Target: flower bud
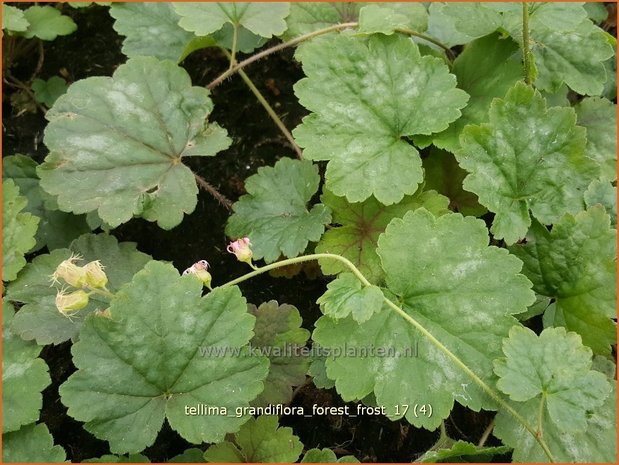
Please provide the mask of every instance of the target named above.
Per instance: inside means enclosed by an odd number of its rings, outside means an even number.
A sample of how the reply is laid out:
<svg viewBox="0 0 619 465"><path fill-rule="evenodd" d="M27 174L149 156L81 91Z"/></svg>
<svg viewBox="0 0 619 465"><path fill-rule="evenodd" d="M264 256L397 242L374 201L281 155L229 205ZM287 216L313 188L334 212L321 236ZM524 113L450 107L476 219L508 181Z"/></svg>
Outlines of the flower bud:
<svg viewBox="0 0 619 465"><path fill-rule="evenodd" d="M70 293L66 293L63 291L59 291L56 296L55 301L56 306L59 312L66 316L76 312L84 308L88 304L89 300L88 294L82 290L78 290Z"/></svg>
<svg viewBox="0 0 619 465"><path fill-rule="evenodd" d="M191 274L196 276L202 281L203 285L211 289L211 284L212 278L211 274L207 271L210 266L206 260L200 260L184 271L183 275Z"/></svg>
<svg viewBox="0 0 619 465"><path fill-rule="evenodd" d="M227 248L227 252L234 254L239 261L247 263L251 265L252 263L252 258L253 254L251 248L251 243L249 237L244 237L230 243Z"/></svg>
<svg viewBox="0 0 619 465"><path fill-rule="evenodd" d="M112 314L111 315L111 311L108 307L107 309L101 310L100 309L95 311L94 314L96 316L102 317L110 319Z"/></svg>
<svg viewBox="0 0 619 465"><path fill-rule="evenodd" d="M107 276L103 270L104 268L98 260L87 263L83 268L86 270L85 284L92 288L105 288L108 281Z"/></svg>
<svg viewBox="0 0 619 465"><path fill-rule="evenodd" d="M76 265L75 263L82 258L77 255L72 255L70 257L59 264L51 277L53 282L58 282L59 278L63 280L68 284L76 288L82 288L86 283L86 270L82 267Z"/></svg>

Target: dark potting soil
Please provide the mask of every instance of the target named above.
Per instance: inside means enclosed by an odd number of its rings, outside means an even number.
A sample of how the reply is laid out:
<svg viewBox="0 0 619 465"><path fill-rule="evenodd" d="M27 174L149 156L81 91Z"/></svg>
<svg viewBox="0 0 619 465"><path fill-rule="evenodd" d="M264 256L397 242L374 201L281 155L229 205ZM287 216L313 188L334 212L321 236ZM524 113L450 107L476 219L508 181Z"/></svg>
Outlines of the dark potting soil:
<svg viewBox="0 0 619 465"><path fill-rule="evenodd" d="M240 78L236 75L216 88L211 95L216 105L211 119L226 128L234 141L230 148L214 157L195 157L184 162L233 202L244 193L244 180L262 166L272 166L280 157L295 157L295 153ZM215 283L222 283L249 271L226 252L225 223L230 213L209 194L201 190L196 210L174 229L166 232L152 223L137 218L111 232L120 240L137 242L139 249L159 260L170 260L180 271L201 258L210 262ZM281 424L292 427L307 449L315 447L334 449L337 454L353 454L362 461L405 462L413 460L435 443L439 433L414 428L406 421L393 422L382 416L373 417L319 416L310 419L290 415L280 419ZM63 75L72 81L96 75L111 75L117 66L127 60L121 52L122 39L112 28L113 21L104 8L97 6L76 10L64 5L63 10L79 24L76 33L44 43L45 60L38 77L47 79L55 75ZM70 460L75 462L109 453L108 442L99 440L83 429L82 424L70 418L59 398L58 387L76 370L71 361L70 343L44 347L42 356L49 365L53 384L45 390L41 420L47 424L56 442L64 447ZM304 76L290 49L254 63L246 71L280 116L289 129L296 127L307 112L297 102L291 86ZM323 276L311 280L303 273L291 278L276 278L265 274L240 285L247 301L256 304L271 300L295 305L303 316L305 328L311 330L320 313L315 301L325 290L327 281ZM42 142L45 120L41 112L16 115L7 98L15 91L5 85L3 104L3 154L23 153L33 157L40 163L47 154ZM214 48L191 54L182 65L190 74L195 85L206 85L227 67L226 58ZM451 437L476 442L492 418L492 414L472 412L456 405L446 426ZM189 444L165 423L154 445L143 453L153 461L163 462L195 445ZM328 406L345 405L334 390L319 389L310 383L300 389L292 404L311 411L313 405ZM19 80L29 80L39 58L34 54L17 62L11 71ZM487 444L498 444L491 436ZM503 456L496 460L510 460Z"/></svg>

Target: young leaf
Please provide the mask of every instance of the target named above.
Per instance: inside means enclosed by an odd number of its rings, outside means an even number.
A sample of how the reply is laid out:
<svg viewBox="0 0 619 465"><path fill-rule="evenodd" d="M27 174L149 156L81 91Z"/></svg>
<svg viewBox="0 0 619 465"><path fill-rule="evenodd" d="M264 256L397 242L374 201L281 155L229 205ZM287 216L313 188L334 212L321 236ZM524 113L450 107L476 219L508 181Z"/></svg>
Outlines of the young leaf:
<svg viewBox="0 0 619 465"><path fill-rule="evenodd" d="M368 34L380 33L388 35L392 34L398 29L407 29L419 32L424 32L427 28L427 12L424 5L417 3L387 3L383 4L372 4L361 7L359 13L359 25L358 32Z"/></svg>
<svg viewBox="0 0 619 465"><path fill-rule="evenodd" d="M392 221L378 241L378 251L386 276L387 287L402 304L404 311L413 317L462 360L464 364L487 382L493 382L492 362L500 353L501 340L517 320L510 315L523 312L534 300L530 282L520 274L521 262L503 249L488 246L488 233L483 221L451 213L437 218L423 208ZM355 348L358 352L371 347L383 349L388 357L371 357L342 355L329 357L326 362L328 377L336 380L336 388L344 400L361 399L374 391L378 405L385 405L389 418L400 418L404 412L394 410L394 405L431 405L432 415L416 415L412 409L405 413L407 420L416 426L434 429L447 417L455 400L475 410L493 405L462 370L399 315L388 309L383 309L361 325L351 318L336 320L323 316L317 322L313 337L323 348L332 349Z"/></svg>
<svg viewBox="0 0 619 465"><path fill-rule="evenodd" d="M298 437L293 434L291 427L278 427L278 416L260 416L245 423L237 433L235 433L233 443L228 441L213 445L207 449L204 455L207 462L262 463L275 463L296 462L304 448Z"/></svg>
<svg viewBox="0 0 619 465"><path fill-rule="evenodd" d="M328 230L320 240L316 247L316 253L333 253L341 255L348 259L373 283L380 283L384 276L376 250L378 238L384 231L388 223L395 217L401 217L408 211L423 207L435 214L439 215L447 212L448 199L432 191L425 191L420 189L414 195L405 197L402 201L395 205L385 206L372 197L361 203L348 203L344 197L337 197L327 190L321 197L322 202L333 211L333 223L342 226L336 226ZM338 261L330 259L320 259L319 263L324 274L335 274L348 269Z"/></svg>
<svg viewBox="0 0 619 465"><path fill-rule="evenodd" d="M57 36L61 36L70 34L76 30L77 26L70 17L61 14L59 10L51 6L32 6L24 11L24 17L29 23L28 27L24 32L20 34L27 38L31 38L36 37L43 40L49 41L54 40Z"/></svg>
<svg viewBox="0 0 619 465"><path fill-rule="evenodd" d="M507 94L504 99L495 99L490 107L489 124L466 127L460 137L461 151L455 154L461 166L470 173L464 181L464 188L478 195L480 203L496 214L491 229L496 238L511 244L524 237L531 223L530 210L537 219L548 225L556 221L566 212L575 213L582 209L583 193L593 179L597 178L598 166L584 155L586 140L585 130L575 125L576 115L573 109L554 107L547 110L545 101L539 93L520 81Z"/></svg>
<svg viewBox="0 0 619 465"><path fill-rule="evenodd" d="M60 343L70 339L76 339L84 321L83 317L97 309L106 309L109 305L108 300L96 295L90 296L90 304L76 316L68 319L57 310L55 303L56 292L63 286L60 282L56 287L51 285L50 277L62 261L67 259L73 254L78 254L83 257L82 265L90 261L99 260L105 267L109 280L108 287L113 293L132 279L133 275L147 263L151 257L136 250L136 244L128 242L118 243L115 237L104 234L95 235L86 234L74 241L68 249L57 249L46 255L40 255L28 264L17 280L8 287L7 299L25 304L15 316L11 328L24 339L29 340L35 339L39 345Z"/></svg>
<svg viewBox="0 0 619 465"><path fill-rule="evenodd" d="M174 9L181 18L179 24L182 28L199 36L209 35L219 30L227 23L238 26L242 26L257 35L268 38L282 34L286 29L285 17L289 14L290 8L288 3L251 3L241 2L219 3L184 3L180 2L174 4Z"/></svg>
<svg viewBox="0 0 619 465"><path fill-rule="evenodd" d="M510 331L510 338L504 342L505 357L496 362L496 373L501 377L497 386L513 398L512 406L544 439L557 462L614 462L616 452L616 392L604 375L591 369L591 351L582 345L578 336L561 328L545 329L539 337L526 328L518 327ZM535 439L504 410L500 410L496 418L495 435L507 445L514 448L513 462L540 462L548 459Z"/></svg>
<svg viewBox="0 0 619 465"><path fill-rule="evenodd" d="M344 456L337 460L336 454L330 449L326 448L322 449L314 448L307 451L302 459L299 463L360 463L354 456Z"/></svg>
<svg viewBox="0 0 619 465"><path fill-rule="evenodd" d="M425 188L435 190L449 199L449 207L455 211L461 213L466 216L480 216L486 213L487 209L479 204L478 197L474 194L463 189L462 185L467 173L466 171L461 168L452 154L448 152L436 149L432 149L428 157L423 159L423 166L425 173Z"/></svg>
<svg viewBox="0 0 619 465"><path fill-rule="evenodd" d="M38 78L33 81L31 86L36 101L44 104L51 108L57 99L67 91L67 85L65 80L58 76L53 76L46 81Z"/></svg>
<svg viewBox="0 0 619 465"><path fill-rule="evenodd" d="M590 349L582 345L581 337L574 333L566 333L565 328L547 328L538 336L528 328L516 326L510 330L509 339L504 340L503 349L505 357L495 361L495 371L498 376L497 387L514 401L525 402L534 399L543 404L543 412L558 430L569 432L578 432L587 430L587 413L602 405L605 399L610 393L611 387L605 375L591 369L592 361L592 354Z"/></svg>
<svg viewBox="0 0 619 465"><path fill-rule="evenodd" d="M256 317L254 336L250 343L251 347L261 351L270 361L269 373L265 381L264 391L251 403L256 406L272 404L289 404L292 399L292 386L297 386L304 383L309 365L309 359L292 351L304 347L310 335L309 331L300 327L303 321L298 311L294 306L285 304L279 305L277 301L272 300L259 306L249 305L248 312Z"/></svg>
<svg viewBox="0 0 619 465"><path fill-rule="evenodd" d="M110 8L109 13L115 19L114 30L127 38L123 42L122 52L128 57L143 56L152 56L162 60L169 59L178 62L187 46L196 36L177 25L180 17L175 11L171 3L161 3L142 2L138 3L113 3Z"/></svg>
<svg viewBox="0 0 619 465"><path fill-rule="evenodd" d="M2 161L2 172L3 178L11 178L19 188L21 194L27 198L28 203L24 210L40 218L36 234L36 245L33 250L38 250L47 245L49 250L66 247L75 239L81 235L91 230L87 223L84 215L78 216L59 211L56 203L52 197L40 188L38 175L36 173L37 163L31 158L23 155L5 156Z"/></svg>
<svg viewBox="0 0 619 465"><path fill-rule="evenodd" d="M189 448L182 453L168 460L168 463L202 463L206 462L204 458L204 453L201 449L195 448Z"/></svg>
<svg viewBox="0 0 619 465"><path fill-rule="evenodd" d="M361 283L357 277L350 273L341 273L336 279L327 285L327 291L316 302L321 306L322 313L335 319L341 319L351 315L353 319L359 323L365 322L376 312L380 311L383 305L383 294L379 287L373 286L366 287Z"/></svg>
<svg viewBox="0 0 619 465"><path fill-rule="evenodd" d="M20 195L20 190L13 180L9 179L2 182L2 281L11 281L16 279L18 272L27 264L24 255L36 245L35 235L38 227L39 218L29 213L20 212L26 207L28 202L26 198Z"/></svg>
<svg viewBox="0 0 619 465"><path fill-rule="evenodd" d="M616 342L616 329L612 318L616 318L616 301L617 297L616 282L616 230L610 228L610 219L601 206L597 205L574 216L567 214L558 222L554 224L551 232L535 221L528 235L526 244L513 246L509 250L524 262L524 272L534 284L534 290L539 294L555 299L554 306L545 312L545 326L565 326L568 330L580 333L584 344L592 348L595 353L604 354L610 353L610 345Z"/></svg>
<svg viewBox="0 0 619 465"><path fill-rule="evenodd" d="M226 433L236 430L247 418L224 415L192 416L187 413L189 407L206 404L233 410L245 406L259 394L268 371L268 360L263 357L252 357L240 349L250 341L255 318L247 313L246 303L237 287L219 288L201 298L202 283L192 275L181 277L171 265L158 262L151 262L117 293L110 306L111 318L88 316L80 333L80 340L72 347L73 361L78 369L60 388L60 394L70 416L85 423L85 428L97 437L109 441L112 453L136 453L153 444L165 418L184 439L194 443L222 441ZM208 346L230 349L230 353L209 357L203 355L201 349ZM241 350L238 354L231 353L235 349Z"/></svg>
<svg viewBox="0 0 619 465"><path fill-rule="evenodd" d="M12 332L10 327L14 314L13 305L3 300L2 323L2 345L3 349L2 370L2 432L4 433L17 430L24 425L37 421L42 404L42 398L41 391L51 383L47 366L44 360L37 358L42 348L31 342L26 342Z"/></svg>
<svg viewBox="0 0 619 465"><path fill-rule="evenodd" d="M362 201L373 195L380 202L387 205L399 202L404 196L414 194L423 178L420 158L416 149L404 139L408 136L440 132L461 115L460 110L468 100L467 93L455 87L455 78L441 59L430 56L422 57L416 44L406 37L374 35L367 39L341 34L335 36L316 39L297 51L297 56L302 62L306 77L294 85L295 93L304 107L313 112L293 132L306 157L315 160L329 160L326 173L326 185L335 195L345 196L350 203Z"/></svg>
<svg viewBox="0 0 619 465"><path fill-rule="evenodd" d="M46 425L42 423L37 425L32 424L22 427L20 430L4 434L2 438L2 461L5 463L15 462L26 463L57 463L64 462L66 458L65 450L60 445L54 445L54 440Z"/></svg>
<svg viewBox="0 0 619 465"><path fill-rule="evenodd" d="M326 370L326 357L314 356L310 364L307 374L312 377L312 381L317 388L326 389L332 389L335 385L334 381L328 378Z"/></svg>
<svg viewBox="0 0 619 465"><path fill-rule="evenodd" d="M584 126L587 130L587 142L586 155L598 162L601 168L602 177L610 181L615 181L617 177L617 106L605 98L592 97L583 99L575 108L577 115L577 125Z"/></svg>
<svg viewBox="0 0 619 465"><path fill-rule="evenodd" d="M609 214L612 228L617 229L617 188L608 182L600 181L593 181L584 194L585 203L588 209L594 206L594 205L599 204L603 206L608 214Z"/></svg>
<svg viewBox="0 0 619 465"><path fill-rule="evenodd" d="M245 183L247 194L241 197L233 206L234 213L229 219L226 228L226 235L235 238L247 236L251 239L254 259L264 258L267 263L277 260L282 254L287 257L295 257L306 249L308 242L319 240L324 231L324 225L331 221L330 210L320 203L308 210L307 204L318 189L320 180L317 167L309 161L301 161L283 158L272 167L260 167L257 173L247 179Z"/></svg>
<svg viewBox="0 0 619 465"><path fill-rule="evenodd" d="M488 111L493 98L503 97L508 90L522 77L522 64L513 57L518 50L518 45L508 38L502 40L498 34L492 34L468 44L454 62L452 72L456 75L458 86L471 96L468 105L462 109L462 116L441 133L429 137L420 136L419 141L424 140L453 153L459 149L459 136L466 124L479 124L488 120Z"/></svg>
<svg viewBox="0 0 619 465"><path fill-rule="evenodd" d="M481 447L461 440L456 442L448 448L441 448L437 450L432 450L427 452L415 462L424 463L486 463L492 461L493 456L505 454L511 451L510 447L503 446L493 447Z"/></svg>
<svg viewBox="0 0 619 465"><path fill-rule="evenodd" d="M92 77L74 83L46 114L48 121L44 140L51 153L37 171L41 179L41 185L47 192L58 196L58 205L62 210L83 213L95 210L104 221L115 227L138 215L150 221L156 221L161 228L169 229L180 223L184 213L192 213L197 201L197 188L193 173L182 162L185 156L212 156L229 146L230 140L223 129L216 124L205 122L213 107L207 89L192 86L187 72L169 61L160 61L151 57L137 57L118 67L112 77Z"/></svg>
<svg viewBox="0 0 619 465"><path fill-rule="evenodd" d="M24 15L24 11L18 8L2 3L2 29L11 32L22 32L27 30L29 23Z"/></svg>

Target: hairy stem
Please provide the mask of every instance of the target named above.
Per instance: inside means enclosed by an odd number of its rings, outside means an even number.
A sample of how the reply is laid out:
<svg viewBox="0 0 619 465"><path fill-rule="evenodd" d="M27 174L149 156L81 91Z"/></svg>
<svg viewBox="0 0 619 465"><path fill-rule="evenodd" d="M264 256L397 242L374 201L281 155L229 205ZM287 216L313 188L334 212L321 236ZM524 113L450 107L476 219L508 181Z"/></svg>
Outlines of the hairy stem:
<svg viewBox="0 0 619 465"><path fill-rule="evenodd" d="M230 70L236 63L236 55L238 44L238 39L239 25L236 23L234 23L233 28L233 36L232 47L231 52L229 56L230 63L229 68Z"/></svg>
<svg viewBox="0 0 619 465"><path fill-rule="evenodd" d="M291 133L259 90L243 70L238 70L239 74L245 83L266 111L270 117L291 145L297 155L297 158L303 160L303 155L302 150L295 141ZM230 53L226 50L222 49L227 56L230 57Z"/></svg>
<svg viewBox="0 0 619 465"><path fill-rule="evenodd" d="M553 455L544 440L530 424L514 409L491 387L480 378L463 362L441 342L429 332L426 328L387 297L383 297L384 301L392 310L403 318L427 338L430 342L447 356L479 386L489 396L504 409L534 437L550 461L554 462ZM351 261L339 255L326 253L317 253L279 261L262 267L224 284L218 287L226 287L238 284L268 271L290 265L320 259L331 259L339 261L348 267L353 274L359 279L364 286L373 286Z"/></svg>
<svg viewBox="0 0 619 465"><path fill-rule="evenodd" d="M213 186L200 176L194 172L194 176L197 182L202 188L208 192L223 206L228 210L231 210L232 203L227 197L222 194Z"/></svg>
<svg viewBox="0 0 619 465"><path fill-rule="evenodd" d="M105 289L95 288L89 288L90 290L89 294L92 293L101 295L110 299L112 299L115 295L115 294Z"/></svg>
<svg viewBox="0 0 619 465"><path fill-rule="evenodd" d="M531 85L533 80L532 75L533 71L532 66L530 46L529 31L529 11L528 2L522 2L523 16L523 56L524 70L525 80L526 84Z"/></svg>
<svg viewBox="0 0 619 465"><path fill-rule="evenodd" d="M396 32L400 32L401 33L419 38L438 46L444 50L450 62L454 61L454 55L450 48L441 42L436 39L425 34L414 31L409 29L403 28L395 28Z"/></svg>

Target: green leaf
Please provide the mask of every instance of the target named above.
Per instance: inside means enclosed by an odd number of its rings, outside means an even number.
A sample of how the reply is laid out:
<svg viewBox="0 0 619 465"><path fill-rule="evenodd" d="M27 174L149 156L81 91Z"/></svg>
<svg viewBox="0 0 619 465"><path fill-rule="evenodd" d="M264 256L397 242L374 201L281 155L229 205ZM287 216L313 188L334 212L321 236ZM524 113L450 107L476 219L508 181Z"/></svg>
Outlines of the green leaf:
<svg viewBox="0 0 619 465"><path fill-rule="evenodd" d="M16 7L8 5L4 3L2 5L2 29L11 32L21 32L26 31L29 25L29 21L25 18L24 11Z"/></svg>
<svg viewBox="0 0 619 465"><path fill-rule="evenodd" d="M606 71L607 79L602 92L600 95L610 100L616 100L617 94L617 73L616 50L616 45L613 49L613 54L610 59L607 60L603 63Z"/></svg>
<svg viewBox="0 0 619 465"><path fill-rule="evenodd" d="M616 391L602 373L591 370L591 351L582 345L578 336L561 328L545 329L539 337L528 329L520 327L512 330L504 345L506 358L497 361L497 372L501 377L498 386L514 398L510 405L534 428L541 429L544 440L557 462L614 462L616 453ZM494 433L505 444L514 448L513 462L542 462L548 459L532 435L523 428L505 410L500 410L496 418ZM542 406L541 401L542 395L545 400Z"/></svg>
<svg viewBox="0 0 619 465"><path fill-rule="evenodd" d="M591 20L596 23L599 24L605 21L609 13L605 3L587 2L583 4L583 6Z"/></svg>
<svg viewBox="0 0 619 465"><path fill-rule="evenodd" d="M234 213L229 219L226 228L226 235L235 238L247 236L251 239L254 259L264 259L267 263L277 260L280 256L295 257L305 250L309 242L319 240L324 231L324 225L331 221L330 210L320 203L308 209L307 204L318 189L320 180L317 167L309 161L304 161L282 158L272 167L262 167L245 181L245 188L248 194L242 196L233 206Z"/></svg>
<svg viewBox="0 0 619 465"><path fill-rule="evenodd" d="M585 431L587 427L587 413L602 405L611 390L610 384L602 373L592 370L592 354L590 349L582 345L581 337L574 333L566 333L565 328L547 328L538 336L530 329L518 325L510 330L509 339L504 340L503 349L505 357L495 361L495 371L499 378L496 386L514 401L525 402L534 399L543 404L543 415L548 415L550 421L559 431L572 432Z"/></svg>
<svg viewBox="0 0 619 465"><path fill-rule="evenodd" d="M246 303L237 287L218 288L202 299L202 282L191 275L182 277L170 264L151 262L133 277L132 282L119 290L110 305L111 318L90 315L81 330L79 341L72 347L73 361L78 369L60 388L62 402L66 405L70 416L85 423L84 428L98 438L108 440L113 454L136 453L153 444L165 418L185 440L194 443L222 441L226 433L235 431L247 418L230 415L188 415L188 408L206 404L232 410L245 406L261 392L268 369L268 359L261 357L252 357L240 349L250 341L255 318L247 313ZM226 354L210 357L203 354L201 348L214 347L230 349Z"/></svg>
<svg viewBox="0 0 619 465"><path fill-rule="evenodd" d="M295 462L299 457L303 449L303 445L289 427L278 427L278 416L261 416L255 419L251 418L234 436L234 441L216 444L208 448L204 455L207 462L262 463L270 463Z"/></svg>
<svg viewBox="0 0 619 465"><path fill-rule="evenodd" d="M317 301L321 308L323 314L331 317L335 319L341 319L351 315L354 320L360 323L364 322L371 318L374 313L380 311L382 307L384 297L382 291L377 286L364 286L354 274L350 273L341 273L335 280L330 282L327 286L327 290Z"/></svg>
<svg viewBox="0 0 619 465"><path fill-rule="evenodd" d="M25 38L31 38L36 37L40 39L49 41L53 40L58 36L64 36L72 33L78 28L70 17L61 14L59 10L51 6L32 6L23 12L25 17L29 24L28 27L22 34Z"/></svg>
<svg viewBox="0 0 619 465"><path fill-rule="evenodd" d="M309 359L295 351L304 347L310 335L309 331L301 327L303 320L298 311L294 306L286 304L279 305L277 301L273 300L259 306L249 305L248 312L256 317L254 336L250 343L251 347L269 358L270 362L269 372L265 382L264 391L253 401L251 405L260 406L271 404L289 404L292 399L292 387L302 385L306 379L306 375L309 365Z"/></svg>
<svg viewBox="0 0 619 465"><path fill-rule="evenodd" d="M393 218L401 217L408 211L423 207L435 214L439 215L447 212L448 199L432 191L425 191L420 189L412 196L406 196L402 201L395 205L385 206L372 197L361 203L348 203L344 197L337 197L327 190L321 197L322 202L333 211L333 223L341 226L334 226L325 233L316 247L316 253L332 253L341 255L352 262L370 282L378 284L382 281L384 275L376 249L378 239ZM324 274L336 274L349 269L339 261L329 259L320 259L319 263Z"/></svg>
<svg viewBox="0 0 619 465"><path fill-rule="evenodd" d="M423 159L423 166L425 173L425 188L435 190L449 199L449 207L455 211L465 215L480 216L486 213L487 209L479 204L478 197L474 194L463 189L462 185L467 173L460 167L452 154L441 150L435 149L431 151L429 156Z"/></svg>
<svg viewBox="0 0 619 465"><path fill-rule="evenodd" d="M360 463L354 456L344 456L339 459L337 459L336 455L331 449L325 448L322 449L314 448L307 451L302 459L299 463Z"/></svg>
<svg viewBox="0 0 619 465"><path fill-rule="evenodd" d="M182 453L168 460L168 463L202 463L206 462L204 458L204 453L201 449L195 448L189 448Z"/></svg>
<svg viewBox="0 0 619 465"><path fill-rule="evenodd" d="M109 305L108 300L96 295L90 296L90 304L77 315L70 320L59 312L55 304L55 297L62 284L51 286L50 277L62 261L68 259L72 253L81 255L83 260L82 264L98 259L105 267L109 280L108 287L113 293L132 279L133 275L142 268L150 260L150 256L136 250L136 244L129 242L120 243L112 236L105 234L86 234L74 241L68 249L56 249L49 254L37 256L32 262L28 264L17 280L8 287L7 296L9 300L25 304L16 315L11 328L24 339L29 340L35 339L39 345L58 344L70 339L76 339L84 321L84 316L98 309L106 309Z"/></svg>
<svg viewBox="0 0 619 465"><path fill-rule="evenodd" d="M329 160L326 173L326 187L336 195L345 196L349 202L361 202L373 194L379 202L387 205L399 202L404 196L414 194L423 178L420 158L416 149L405 140L406 136L440 132L461 115L460 111L469 98L464 91L455 88L455 78L441 59L430 56L422 57L416 44L407 37L374 35L367 39L341 34L335 36L316 39L297 51L307 77L295 84L294 89L301 104L313 113L303 119L303 123L293 131L296 141L303 147L305 158L316 160Z"/></svg>
<svg viewBox="0 0 619 465"><path fill-rule="evenodd" d="M131 454L127 456L119 456L110 454L106 454L98 458L87 459L82 461L82 463L150 463L150 460L145 456L141 454Z"/></svg>
<svg viewBox="0 0 619 465"><path fill-rule="evenodd" d="M599 181L593 181L584 194L584 198L587 208L590 208L597 204L599 204L603 206L608 214L609 214L612 228L617 229L617 188L609 182Z"/></svg>
<svg viewBox="0 0 619 465"><path fill-rule="evenodd" d="M426 463L484 463L491 462L494 456L505 454L511 451L510 447L503 446L493 447L481 447L461 440L454 443L448 448L441 448L437 450L431 450L427 452L415 462Z"/></svg>
<svg viewBox="0 0 619 465"><path fill-rule="evenodd" d="M458 138L464 128L467 124L479 124L488 120L488 113L492 99L497 98L502 98L506 93L522 76L522 65L514 56L518 50L518 45L510 39L501 39L499 35L492 34L468 44L454 62L452 72L456 75L458 86L471 96L468 105L462 109L462 116L452 124L444 131L429 138L434 145L454 153L458 150L460 144Z"/></svg>
<svg viewBox="0 0 619 465"><path fill-rule="evenodd" d="M307 374L312 377L312 381L317 388L324 389L330 389L335 386L335 382L329 378L328 378L326 370L326 357L314 356L310 364Z"/></svg>
<svg viewBox="0 0 619 465"><path fill-rule="evenodd" d="M53 438L45 424L33 424L22 427L20 430L4 434L2 438L2 458L4 463L18 462L25 463L57 463L64 462L66 458L65 450L60 446L53 444Z"/></svg>
<svg viewBox="0 0 619 465"><path fill-rule="evenodd" d="M181 222L184 214L194 211L197 200L197 188L193 173L182 162L185 156L211 156L228 147L231 142L222 128L205 120L214 107L205 88L192 87L187 72L169 61L160 61L151 57L137 57L118 67L112 77L92 77L74 83L46 114L48 121L44 140L51 153L37 171L41 179L41 185L49 194L57 195L60 210L84 213L96 210L101 219L114 227L137 216L156 222L161 228L170 229Z"/></svg>
<svg viewBox="0 0 619 465"><path fill-rule="evenodd" d="M182 28L199 36L209 35L219 30L227 23L243 26L253 33L266 38L282 34L288 28L284 19L289 13L290 8L288 3L250 3L242 2L220 3L181 3L174 3L175 12L181 17L179 24Z"/></svg>
<svg viewBox="0 0 619 465"><path fill-rule="evenodd" d="M594 160L600 165L603 178L613 182L617 177L617 105L604 98L592 97L584 99L574 107L577 114L577 125L584 126L587 130L587 142L586 155Z"/></svg>
<svg viewBox="0 0 619 465"><path fill-rule="evenodd" d="M26 342L12 332L10 327L14 314L13 306L4 300L2 315L2 345L3 349L2 370L2 433L18 430L22 426L37 421L42 404L42 398L41 391L51 383L47 366L44 360L37 358L42 348L31 342Z"/></svg>
<svg viewBox="0 0 619 465"><path fill-rule="evenodd" d="M67 89L67 85L64 79L58 76L54 76L46 81L38 78L33 81L31 87L34 94L34 97L37 102L45 104L47 107L51 107L59 97L65 93Z"/></svg>
<svg viewBox="0 0 619 465"><path fill-rule="evenodd" d="M389 35L394 33L396 29L407 29L419 32L424 32L427 28L427 13L426 9L422 4L416 3L387 3L385 4L371 4L360 8L359 15L359 23L358 32L368 34L380 33Z"/></svg>
<svg viewBox="0 0 619 465"><path fill-rule="evenodd" d="M509 250L524 262L524 272L534 284L534 290L539 294L556 299L550 315L550 308L544 316L545 326L565 326L568 330L578 332L582 337L583 343L593 349L594 353L603 354L610 353L610 345L616 342L616 329L612 318L616 318L616 301L617 297L616 282L616 230L610 228L610 219L601 206L595 206L574 216L567 214L558 222L554 224L551 233L542 225L535 221L527 237L526 244L514 246Z"/></svg>
<svg viewBox="0 0 619 465"><path fill-rule="evenodd" d="M305 34L337 24L357 21L359 17L359 11L363 4L359 2L290 2L290 14L286 17L287 27L286 31L282 35L282 39L289 40Z"/></svg>
<svg viewBox="0 0 619 465"><path fill-rule="evenodd" d="M503 249L488 246L488 232L482 220L450 213L437 218L423 208L392 221L378 241L378 251L386 276L387 287L406 313L413 317L487 383L495 383L491 363L500 353L501 341L517 321L511 314L523 313L534 300L530 282L520 274L521 262ZM313 336L315 342L333 352L326 362L328 377L336 380L336 388L345 401L361 399L374 392L377 404L386 407L387 417L394 419L401 417L404 412L395 413L394 405L431 405L432 415L416 415L410 408L405 418L414 425L434 429L448 416L455 400L471 409L490 408L494 405L458 366L390 308L385 308L361 325L350 318L337 321L323 315L318 321ZM362 356L369 346L383 349L383 356ZM348 355L350 348L360 351L356 357ZM336 349L344 351L337 357Z"/></svg>
<svg viewBox="0 0 619 465"><path fill-rule="evenodd" d="M11 281L16 279L18 272L27 264L24 255L36 245L35 236L39 222L39 218L29 213L23 213L22 210L26 207L28 202L26 198L20 195L20 189L12 179L3 180L2 188L2 281Z"/></svg>
<svg viewBox="0 0 619 465"><path fill-rule="evenodd" d="M438 2L430 2L428 10L428 25L427 34L435 38L450 48L459 45L465 44L473 40L478 37L477 32L472 35L466 34L456 29L455 21L449 10L450 4Z"/></svg>
<svg viewBox="0 0 619 465"><path fill-rule="evenodd" d="M3 177L12 179L19 188L21 194L29 200L25 210L40 218L36 236L36 247L32 250L38 250L47 245L49 250L68 246L74 239L91 230L84 215L75 215L62 212L57 209L57 205L53 198L39 187L39 176L36 173L37 164L32 158L22 155L3 157L3 166L2 173Z"/></svg>
<svg viewBox="0 0 619 465"><path fill-rule="evenodd" d="M548 109L542 96L524 83L519 82L509 91L504 99L495 99L490 108L489 123L476 126L466 126L460 138L461 150L455 155L461 166L470 173L464 181L464 189L477 194L480 202L495 214L491 230L496 238L511 244L524 237L531 223L529 209L536 218L548 225L556 221L566 212L575 213L582 209L583 193L593 179L597 178L598 168L595 163L584 155L586 140L585 130L575 125L576 115L573 109L555 107Z"/></svg>
<svg viewBox="0 0 619 465"><path fill-rule="evenodd" d="M196 36L177 25L180 17L175 11L171 3L113 3L109 11L111 16L115 19L114 30L125 37L123 44L122 51L127 57L144 56L151 56L161 59L168 59L178 62L187 46Z"/></svg>

